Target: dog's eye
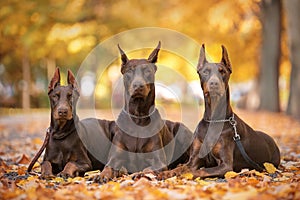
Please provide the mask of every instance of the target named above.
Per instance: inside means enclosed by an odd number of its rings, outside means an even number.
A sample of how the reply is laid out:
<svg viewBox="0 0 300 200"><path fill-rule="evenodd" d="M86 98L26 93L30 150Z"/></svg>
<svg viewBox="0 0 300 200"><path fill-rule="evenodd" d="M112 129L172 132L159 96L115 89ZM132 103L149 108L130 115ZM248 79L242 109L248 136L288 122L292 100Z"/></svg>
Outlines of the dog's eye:
<svg viewBox="0 0 300 200"><path fill-rule="evenodd" d="M72 93L68 93L70 94L67 94L67 98L70 99L72 98Z"/></svg>
<svg viewBox="0 0 300 200"><path fill-rule="evenodd" d="M125 75L130 76L131 77L134 73L135 72L131 69L127 70L129 71L126 71Z"/></svg>
<svg viewBox="0 0 300 200"><path fill-rule="evenodd" d="M58 93L57 93L52 96L56 99L59 99L60 98L60 94Z"/></svg>
<svg viewBox="0 0 300 200"><path fill-rule="evenodd" d="M201 74L205 75L209 75L210 74L210 70L207 69L201 72L203 73Z"/></svg>
<svg viewBox="0 0 300 200"><path fill-rule="evenodd" d="M146 69L144 72L145 75L148 76L152 74L151 70L150 69Z"/></svg>
<svg viewBox="0 0 300 200"><path fill-rule="evenodd" d="M219 71L221 75L224 75L226 72L223 68L219 68Z"/></svg>

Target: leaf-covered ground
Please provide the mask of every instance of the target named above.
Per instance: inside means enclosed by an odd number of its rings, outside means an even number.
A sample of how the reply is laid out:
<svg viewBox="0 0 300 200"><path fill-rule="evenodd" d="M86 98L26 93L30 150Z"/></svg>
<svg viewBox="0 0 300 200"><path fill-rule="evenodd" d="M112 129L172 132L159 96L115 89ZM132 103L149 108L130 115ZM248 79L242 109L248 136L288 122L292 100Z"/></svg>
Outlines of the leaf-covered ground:
<svg viewBox="0 0 300 200"><path fill-rule="evenodd" d="M218 199L236 199L240 200L245 199L300 199L300 124L288 117L282 114L242 111L238 110L236 113L255 129L263 130L274 137L280 148L282 157L282 161L280 167L274 171L270 165L266 172L260 173L256 171L250 171L246 169L239 173L229 172L224 179L199 179L191 180L191 174L184 174L179 177L175 177L162 181L157 181L154 176L150 174L138 180L133 180L131 175L122 177L101 185L88 181L89 177L96 172L90 172L84 177L68 178L70 179L55 178L51 180L42 180L38 178L40 171L40 167L38 163L36 164L32 174L27 174L26 171L28 164L43 142L45 131L49 123L49 115L48 111L15 114L14 111L6 110L0 117L0 199ZM109 111L101 111L98 117L113 118ZM191 115L191 123L187 125L194 129L198 119ZM178 115L175 113L167 117L177 119Z"/></svg>

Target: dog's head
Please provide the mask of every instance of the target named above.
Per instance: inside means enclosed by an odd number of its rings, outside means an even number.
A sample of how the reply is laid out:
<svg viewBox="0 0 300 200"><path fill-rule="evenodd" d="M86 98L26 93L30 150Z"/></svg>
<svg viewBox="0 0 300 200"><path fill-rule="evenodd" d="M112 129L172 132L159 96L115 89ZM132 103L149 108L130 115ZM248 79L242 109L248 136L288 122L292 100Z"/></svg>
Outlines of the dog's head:
<svg viewBox="0 0 300 200"><path fill-rule="evenodd" d="M209 97L218 99L224 95L228 87L228 83L232 70L228 55L226 48L222 45L222 57L220 62L218 63L210 63L206 60L205 51L205 46L203 43L201 49L199 59L197 67L197 72L199 75L202 89L205 97L209 96Z"/></svg>
<svg viewBox="0 0 300 200"><path fill-rule="evenodd" d="M60 73L59 68L56 68L53 78L52 78L48 87L48 96L50 101L52 116L55 120L59 122L64 123L68 120L72 120L74 113L75 115L76 104L79 97L79 90L78 85L73 74L69 69L67 79L68 85L66 86L61 86L60 83Z"/></svg>
<svg viewBox="0 0 300 200"><path fill-rule="evenodd" d="M160 49L161 44L159 41L158 45L152 52L147 59L129 59L119 45L118 46L121 56L122 63L121 68L121 73L123 74L123 78L125 90L131 98L135 99L139 98L140 99L144 99L148 96L151 91L154 91L154 85L155 73L157 69L155 64L158 57L158 53Z"/></svg>

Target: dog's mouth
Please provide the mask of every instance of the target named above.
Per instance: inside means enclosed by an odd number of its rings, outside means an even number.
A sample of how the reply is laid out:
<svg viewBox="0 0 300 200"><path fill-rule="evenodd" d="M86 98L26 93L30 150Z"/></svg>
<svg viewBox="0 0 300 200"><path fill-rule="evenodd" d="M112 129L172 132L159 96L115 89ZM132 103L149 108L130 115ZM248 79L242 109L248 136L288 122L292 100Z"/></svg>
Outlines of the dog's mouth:
<svg viewBox="0 0 300 200"><path fill-rule="evenodd" d="M129 95L133 98L145 98L147 97L149 92L148 92L146 88L142 89L138 89L132 90L131 94Z"/></svg>
<svg viewBox="0 0 300 200"><path fill-rule="evenodd" d="M218 91L210 91L206 93L208 94L206 96L210 95L208 96L212 97L218 97L223 95Z"/></svg>
<svg viewBox="0 0 300 200"><path fill-rule="evenodd" d="M144 93L140 92L135 92L130 96L135 99L143 98L143 100L146 96Z"/></svg>
<svg viewBox="0 0 300 200"><path fill-rule="evenodd" d="M222 87L213 86L211 87L207 87L204 92L204 95L207 96L214 97L218 97L223 96L223 95L225 91Z"/></svg>
<svg viewBox="0 0 300 200"><path fill-rule="evenodd" d="M207 97L219 97L223 95L222 91L221 91L218 89L209 89L205 91L204 92L204 96Z"/></svg>
<svg viewBox="0 0 300 200"><path fill-rule="evenodd" d="M55 120L63 122L64 121L71 120L72 118L73 117L71 112L69 113L64 114L60 114L57 112L56 114L55 112L54 118Z"/></svg>

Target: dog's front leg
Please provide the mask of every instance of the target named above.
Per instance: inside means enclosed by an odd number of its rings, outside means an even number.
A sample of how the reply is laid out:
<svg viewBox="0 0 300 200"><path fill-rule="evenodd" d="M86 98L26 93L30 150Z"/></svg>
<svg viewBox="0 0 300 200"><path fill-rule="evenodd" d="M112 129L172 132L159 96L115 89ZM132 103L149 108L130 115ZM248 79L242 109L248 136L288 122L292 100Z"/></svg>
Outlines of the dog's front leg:
<svg viewBox="0 0 300 200"><path fill-rule="evenodd" d="M191 154L189 160L186 164L183 164L178 166L174 169L167 171L162 172L158 175L158 179L165 179L170 178L174 176L179 176L185 173L189 173L194 170L198 169L199 166L204 166L204 161L199 156L199 154L202 143L199 139L195 137L191 147Z"/></svg>
<svg viewBox="0 0 300 200"><path fill-rule="evenodd" d="M199 169L193 169L192 172L194 178L201 177L201 178L210 177L222 177L224 176L226 172L234 170L233 169L233 153L234 145L236 145L232 142L229 142L225 140L222 141L217 143L214 147L211 152L212 156L215 160L216 165L218 166L211 167L207 167Z"/></svg>
<svg viewBox="0 0 300 200"><path fill-rule="evenodd" d="M202 144L202 142L197 138L195 138L192 144L192 152L189 159L188 163L186 165L189 170L195 170L199 168L204 166L205 163L204 162L203 158L200 158L200 151Z"/></svg>
<svg viewBox="0 0 300 200"><path fill-rule="evenodd" d="M58 176L63 177L65 178L78 176L91 169L92 168L88 165L90 164L82 163L84 164L79 164L71 161L67 163L64 168L58 175Z"/></svg>
<svg viewBox="0 0 300 200"><path fill-rule="evenodd" d="M148 173L154 173L167 170L166 156L163 149L159 149L161 150L150 152L152 153L146 153L149 155L145 155L146 159L145 160L146 162L149 167L146 167L143 171L143 172Z"/></svg>
<svg viewBox="0 0 300 200"><path fill-rule="evenodd" d="M41 174L40 178L45 179L56 177L53 174L52 170L52 166L50 162L48 161L43 161L41 165Z"/></svg>
<svg viewBox="0 0 300 200"><path fill-rule="evenodd" d="M167 170L167 160L165 151L162 140L161 136L157 135L149 139L143 149L143 152L145 152L146 163L148 166L146 169L146 171L150 172L149 171L150 168L153 172L157 172Z"/></svg>
<svg viewBox="0 0 300 200"><path fill-rule="evenodd" d="M116 138L114 139L118 141L114 141L112 146L111 146L108 158L108 161L105 167L102 172L98 175L93 176L91 179L95 182L100 182L98 183L106 182L111 179L115 177L119 176L119 170L123 167L124 167L126 162L130 162L127 159L125 148L125 146L120 142L118 142L120 138Z"/></svg>

